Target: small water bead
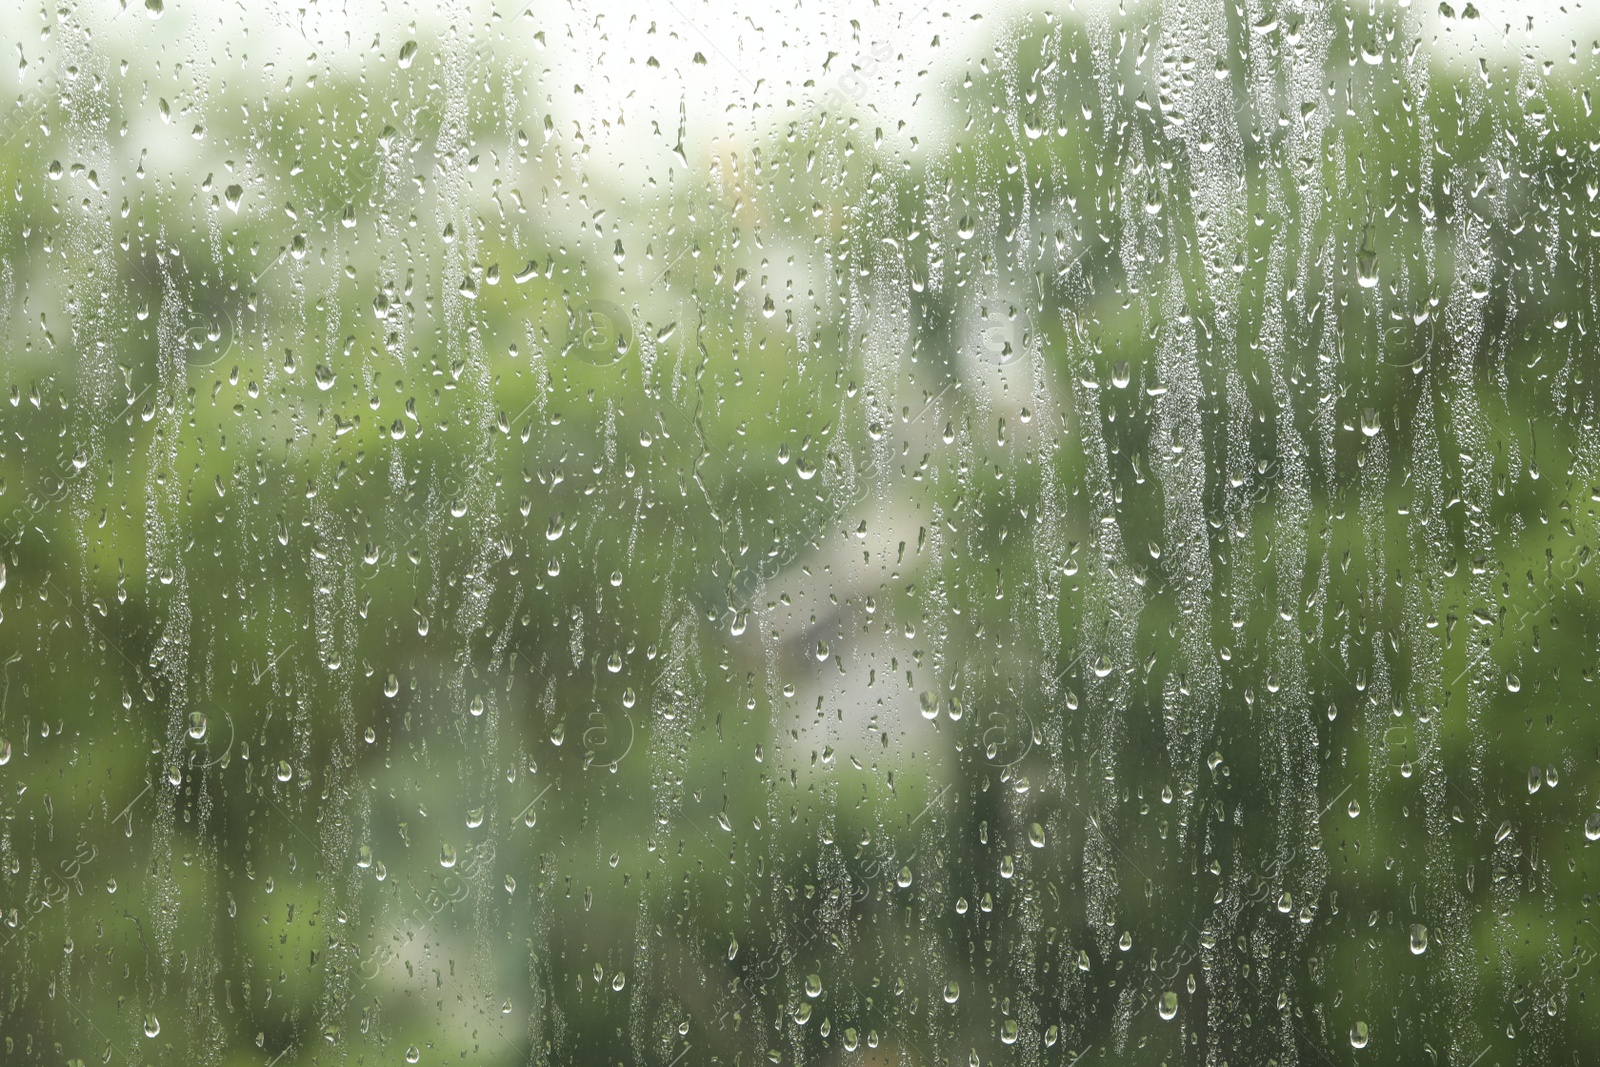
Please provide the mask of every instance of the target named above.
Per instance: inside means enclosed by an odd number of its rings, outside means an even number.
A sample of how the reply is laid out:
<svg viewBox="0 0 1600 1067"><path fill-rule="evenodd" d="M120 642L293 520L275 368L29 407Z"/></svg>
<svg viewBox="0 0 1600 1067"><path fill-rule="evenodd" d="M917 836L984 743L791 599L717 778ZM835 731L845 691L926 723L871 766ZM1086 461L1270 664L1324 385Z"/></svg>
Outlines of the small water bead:
<svg viewBox="0 0 1600 1067"><path fill-rule="evenodd" d="M1543 775L1541 769L1535 765L1529 769L1527 781L1527 788L1530 795L1538 792L1543 783Z"/></svg>
<svg viewBox="0 0 1600 1067"><path fill-rule="evenodd" d="M391 672L385 681L383 690L385 697L392 699L397 696L400 688L400 684L398 678Z"/></svg>
<svg viewBox="0 0 1600 1067"><path fill-rule="evenodd" d="M823 991L823 982L818 974L813 973L808 975L805 981L805 993L807 997L814 999L819 998Z"/></svg>
<svg viewBox="0 0 1600 1067"><path fill-rule="evenodd" d="M469 712L474 717L481 717L485 709L485 704L481 695L474 696L469 706Z"/></svg>
<svg viewBox="0 0 1600 1067"><path fill-rule="evenodd" d="M468 811L466 818L466 824L468 828L477 828L481 826L485 817L485 808L479 807Z"/></svg>
<svg viewBox="0 0 1600 1067"><path fill-rule="evenodd" d="M1124 931L1119 939L1118 944L1119 949L1124 952L1130 951L1133 945L1133 940L1129 931Z"/></svg>
<svg viewBox="0 0 1600 1067"><path fill-rule="evenodd" d="M1045 843L1045 832L1043 828L1039 823L1036 822L1031 824L1029 831L1028 837L1030 845L1035 848L1043 848Z"/></svg>
<svg viewBox="0 0 1600 1067"><path fill-rule="evenodd" d="M159 1035L161 1028L159 1020L155 1014L151 1013L147 1013L144 1018L143 1027L144 1035L148 1038L154 1038Z"/></svg>
<svg viewBox="0 0 1600 1067"><path fill-rule="evenodd" d="M896 883L899 888L907 888L911 885L913 878L910 868L907 866L902 868L896 877Z"/></svg>
<svg viewBox="0 0 1600 1067"><path fill-rule="evenodd" d="M1158 1015L1164 1020L1170 1021L1176 1017L1178 1006L1178 997L1175 991L1165 991L1160 997L1158 1003Z"/></svg>
<svg viewBox="0 0 1600 1067"><path fill-rule="evenodd" d="M625 973L619 972L613 976L611 983L611 987L614 992L619 992L624 989L626 982Z"/></svg>
<svg viewBox="0 0 1600 1067"><path fill-rule="evenodd" d="M1350 818L1357 818L1361 812L1361 807L1358 800L1352 798L1347 807L1347 812Z"/></svg>
<svg viewBox="0 0 1600 1067"><path fill-rule="evenodd" d="M195 711L190 713L189 717L188 734L194 740L201 740L206 736L208 723L206 715L202 712Z"/></svg>
<svg viewBox="0 0 1600 1067"><path fill-rule="evenodd" d="M1411 927L1410 936L1410 949L1413 955L1420 955L1424 954L1428 946L1429 935L1427 926L1422 924L1415 924Z"/></svg>
<svg viewBox="0 0 1600 1067"><path fill-rule="evenodd" d="M276 772L276 777L279 782L288 782L293 775L293 769L290 763L286 760L280 760L277 765Z"/></svg>
<svg viewBox="0 0 1600 1067"><path fill-rule="evenodd" d="M943 992L943 998L945 1003L950 1004L955 1004L959 1000L960 994L960 987L958 982L950 979L947 983Z"/></svg>
<svg viewBox="0 0 1600 1067"><path fill-rule="evenodd" d="M421 1057L420 1050L415 1046L409 1046L405 1053L405 1059L408 1064L415 1064L419 1062Z"/></svg>
<svg viewBox="0 0 1600 1067"><path fill-rule="evenodd" d="M377 738L375 727L369 726L365 729L364 737L366 744L374 744Z"/></svg>
<svg viewBox="0 0 1600 1067"><path fill-rule="evenodd" d="M1020 1029L1017 1020L1007 1019L1002 1022L1000 1033L1002 1044L1011 1045L1015 1044L1018 1038Z"/></svg>
<svg viewBox="0 0 1600 1067"><path fill-rule="evenodd" d="M1357 1021L1351 1028L1349 1037L1352 1048L1359 1049L1365 1048L1369 1042L1370 1034L1368 1024L1363 1021Z"/></svg>
<svg viewBox="0 0 1600 1067"><path fill-rule="evenodd" d="M1585 822L1584 831L1586 838L1591 841L1600 840L1600 812L1596 812L1591 814Z"/></svg>
<svg viewBox="0 0 1600 1067"><path fill-rule="evenodd" d="M457 862L457 853L452 845L441 843L440 862L441 867L448 869L455 867Z"/></svg>

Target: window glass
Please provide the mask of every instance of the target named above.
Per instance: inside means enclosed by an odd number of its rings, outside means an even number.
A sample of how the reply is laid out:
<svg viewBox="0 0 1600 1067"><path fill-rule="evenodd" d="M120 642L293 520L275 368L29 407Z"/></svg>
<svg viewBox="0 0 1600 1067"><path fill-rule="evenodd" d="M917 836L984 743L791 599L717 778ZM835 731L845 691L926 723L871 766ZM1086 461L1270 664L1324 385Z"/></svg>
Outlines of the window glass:
<svg viewBox="0 0 1600 1067"><path fill-rule="evenodd" d="M9 1064L1382 1064L1582 1063L1597 1046L1595 884L1600 822L1596 599L1600 16L1590 3L1388 0L1084 0L1063 4L593 2L247 5L94 0L18 7L0 28L0 317L0 1059Z"/></svg>

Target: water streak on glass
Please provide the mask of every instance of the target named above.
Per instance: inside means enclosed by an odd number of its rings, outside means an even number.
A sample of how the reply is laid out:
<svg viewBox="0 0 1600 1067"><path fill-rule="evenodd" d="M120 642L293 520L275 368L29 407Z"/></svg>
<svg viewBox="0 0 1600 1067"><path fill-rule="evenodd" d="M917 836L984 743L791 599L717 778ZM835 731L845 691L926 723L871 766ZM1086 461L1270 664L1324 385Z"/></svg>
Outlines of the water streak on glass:
<svg viewBox="0 0 1600 1067"><path fill-rule="evenodd" d="M1600 11L1572 0L1090 0L1045 4L602 2L218 6L175 0L88 0L18 9L0 28L0 317L0 1062L20 1064L1196 1064L1581 1064L1599 1044L1597 688L1600 314Z"/></svg>

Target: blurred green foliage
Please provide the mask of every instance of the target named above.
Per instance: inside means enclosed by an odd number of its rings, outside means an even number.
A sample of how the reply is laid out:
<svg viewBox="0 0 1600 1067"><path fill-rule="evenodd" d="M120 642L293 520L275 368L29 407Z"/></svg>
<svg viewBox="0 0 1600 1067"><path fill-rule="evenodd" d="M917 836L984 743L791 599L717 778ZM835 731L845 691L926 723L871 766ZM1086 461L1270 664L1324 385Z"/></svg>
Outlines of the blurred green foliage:
<svg viewBox="0 0 1600 1067"><path fill-rule="evenodd" d="M693 110L671 59L627 60L625 113L600 117L553 53L607 31L563 10L486 13L333 42L201 48L200 14L171 7L158 20L48 12L25 44L0 172L6 350L1 408L0 1027L7 1062L437 1063L1568 1062L1593 1047L1595 767L1593 553L1599 478L1595 53L1443 6L1238 4L996 16L955 54L923 30L835 57L761 106Z"/></svg>

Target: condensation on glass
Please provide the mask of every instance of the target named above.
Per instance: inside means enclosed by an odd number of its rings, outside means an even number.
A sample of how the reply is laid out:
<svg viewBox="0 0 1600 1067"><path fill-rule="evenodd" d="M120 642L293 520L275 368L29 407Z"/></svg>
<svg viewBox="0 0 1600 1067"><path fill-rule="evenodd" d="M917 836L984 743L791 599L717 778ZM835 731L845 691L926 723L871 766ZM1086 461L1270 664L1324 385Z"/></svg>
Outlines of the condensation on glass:
<svg viewBox="0 0 1600 1067"><path fill-rule="evenodd" d="M23 6L5 20L0 134L0 1059L9 1064L1206 1064L1577 1064L1599 1045L1597 606L1600 15L1591 4L1377 0L1091 0L1045 5L639 3L219 6L166 0Z"/></svg>

